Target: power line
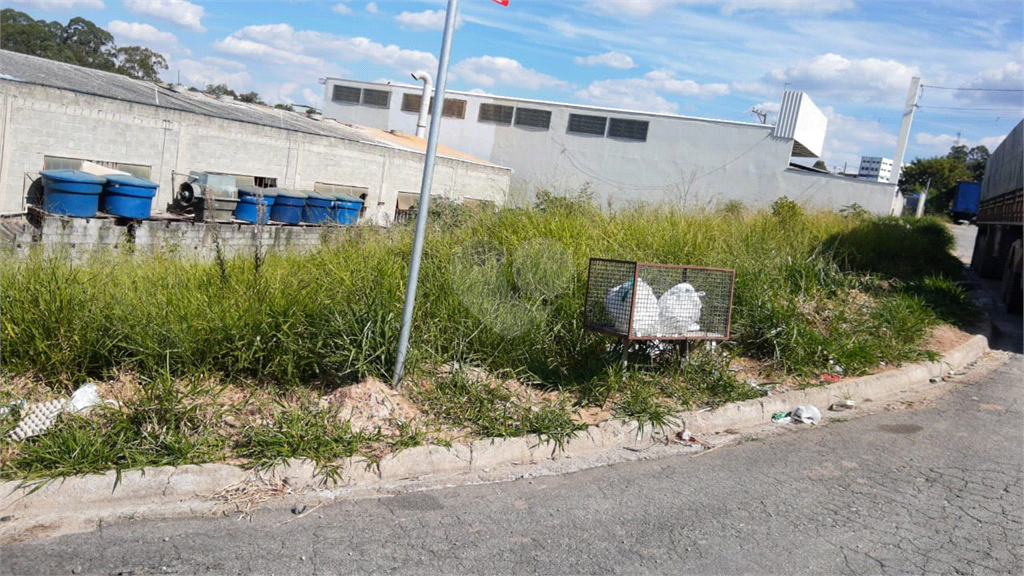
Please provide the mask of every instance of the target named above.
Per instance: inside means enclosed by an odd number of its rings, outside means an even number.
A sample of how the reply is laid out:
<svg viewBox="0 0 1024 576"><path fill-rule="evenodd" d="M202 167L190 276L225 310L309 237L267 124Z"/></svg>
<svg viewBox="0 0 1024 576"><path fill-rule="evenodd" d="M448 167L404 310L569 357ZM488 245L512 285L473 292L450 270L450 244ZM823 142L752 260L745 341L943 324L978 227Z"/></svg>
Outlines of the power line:
<svg viewBox="0 0 1024 576"><path fill-rule="evenodd" d="M926 85L922 84L921 87L924 88L924 87L937 89L959 91L974 91L997 92L1024 92L1024 89L1011 89L989 88L960 88Z"/></svg>
<svg viewBox="0 0 1024 576"><path fill-rule="evenodd" d="M982 108L960 107L923 106L917 105L917 109L929 109L948 110L971 111L1009 111L1018 112L1024 109L1024 108Z"/></svg>

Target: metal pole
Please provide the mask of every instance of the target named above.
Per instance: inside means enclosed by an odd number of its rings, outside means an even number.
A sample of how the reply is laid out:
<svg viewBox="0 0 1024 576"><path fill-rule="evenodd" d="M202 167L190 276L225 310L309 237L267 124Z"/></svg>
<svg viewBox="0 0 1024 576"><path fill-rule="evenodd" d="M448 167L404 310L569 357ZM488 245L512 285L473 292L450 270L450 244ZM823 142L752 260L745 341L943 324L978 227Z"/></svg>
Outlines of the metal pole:
<svg viewBox="0 0 1024 576"><path fill-rule="evenodd" d="M889 182L898 185L902 169L903 161L915 110L916 110L919 92L920 82L920 77L913 77L909 88L898 140L897 147Z"/></svg>
<svg viewBox="0 0 1024 576"><path fill-rule="evenodd" d="M433 109L428 138L413 245L396 360L393 377L393 384L397 389L404 374L404 364L407 354L412 320L428 210L439 128L443 110L446 82L452 37L454 30L459 0L448 0L446 18L439 61Z"/></svg>

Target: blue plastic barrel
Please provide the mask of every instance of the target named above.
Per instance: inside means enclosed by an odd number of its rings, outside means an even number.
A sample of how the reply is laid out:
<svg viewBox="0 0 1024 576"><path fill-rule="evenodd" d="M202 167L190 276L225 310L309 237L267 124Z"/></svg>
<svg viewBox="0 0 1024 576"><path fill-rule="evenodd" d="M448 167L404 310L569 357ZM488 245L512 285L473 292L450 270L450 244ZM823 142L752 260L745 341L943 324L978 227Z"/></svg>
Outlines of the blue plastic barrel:
<svg viewBox="0 0 1024 576"><path fill-rule="evenodd" d="M272 221L293 224L298 224L302 219L302 214L308 195L302 192L291 191L287 190L280 190L277 194L270 215Z"/></svg>
<svg viewBox="0 0 1024 576"><path fill-rule="evenodd" d="M265 224L269 222L270 215L275 198L271 196L260 197L247 195L239 198L238 203L234 210L234 217L240 220L251 223L258 223Z"/></svg>
<svg viewBox="0 0 1024 576"><path fill-rule="evenodd" d="M95 216L99 205L99 197L107 178L86 173L81 171L64 169L65 170L45 170L40 173L43 181L44 201L44 211L55 214L89 218Z"/></svg>
<svg viewBox="0 0 1024 576"><path fill-rule="evenodd" d="M302 222L319 224L332 222L332 209L334 200L333 196L329 196L321 193L313 193L308 196L305 203L302 214Z"/></svg>
<svg viewBox="0 0 1024 576"><path fill-rule="evenodd" d="M332 209L332 221L340 225L354 225L357 223L361 209L363 205L363 200L343 194L337 194Z"/></svg>
<svg viewBox="0 0 1024 576"><path fill-rule="evenodd" d="M113 174L107 176L101 199L104 212L119 216L136 219L148 219L151 214L152 200L155 196L158 184L146 179L130 175Z"/></svg>
<svg viewBox="0 0 1024 576"><path fill-rule="evenodd" d="M264 188L256 186L248 185L246 186L242 186L238 188L238 198L254 197L275 198L282 189L274 188Z"/></svg>

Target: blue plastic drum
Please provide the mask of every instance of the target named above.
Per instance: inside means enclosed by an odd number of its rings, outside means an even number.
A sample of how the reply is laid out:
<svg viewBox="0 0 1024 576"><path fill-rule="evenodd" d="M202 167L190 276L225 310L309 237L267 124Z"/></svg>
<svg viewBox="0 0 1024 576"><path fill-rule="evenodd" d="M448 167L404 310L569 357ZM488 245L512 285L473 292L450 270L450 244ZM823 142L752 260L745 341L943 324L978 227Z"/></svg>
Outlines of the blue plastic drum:
<svg viewBox="0 0 1024 576"><path fill-rule="evenodd" d="M363 200L343 194L337 194L334 203L332 210L332 220L339 225L354 225L357 223L361 209L363 205Z"/></svg>
<svg viewBox="0 0 1024 576"><path fill-rule="evenodd" d="M329 223L332 221L332 210L334 199L333 197L318 193L313 193L308 196L305 203L302 214L302 222L318 224Z"/></svg>
<svg viewBox="0 0 1024 576"><path fill-rule="evenodd" d="M271 212L270 217L272 221L293 224L298 224L302 219L303 209L305 205L308 195L302 192L282 190L277 193Z"/></svg>
<svg viewBox="0 0 1024 576"><path fill-rule="evenodd" d="M107 179L103 177L76 170L45 170L40 173L43 181L44 201L44 211L54 214L88 218L95 216L99 205L99 196Z"/></svg>
<svg viewBox="0 0 1024 576"><path fill-rule="evenodd" d="M107 181L101 196L102 200L103 211L113 215L136 219L148 219L151 214L152 201L159 186L157 183L138 177L130 175L113 174L106 177Z"/></svg>

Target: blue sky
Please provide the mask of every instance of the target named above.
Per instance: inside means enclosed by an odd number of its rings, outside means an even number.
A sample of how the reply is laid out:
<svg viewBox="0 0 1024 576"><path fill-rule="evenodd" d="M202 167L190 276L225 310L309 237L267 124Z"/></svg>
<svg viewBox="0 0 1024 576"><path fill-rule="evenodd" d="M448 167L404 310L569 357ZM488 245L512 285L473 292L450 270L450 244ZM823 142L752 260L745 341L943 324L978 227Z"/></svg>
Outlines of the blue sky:
<svg viewBox="0 0 1024 576"><path fill-rule="evenodd" d="M507 8L486 0L461 0L449 76L449 89L751 122L759 121L750 108L776 112L784 88L805 91L830 119L823 157L829 167L856 169L860 155L892 157L911 76L920 76L924 85L905 160L944 154L955 141L993 148L1024 114L1024 6L1019 0L976 1L718 0L512 0ZM269 103L286 102L318 106L324 94L318 80L326 76L411 83L410 72L422 68L435 74L446 2L441 0L320 2L299 0L230 1L172 0L0 0L1 5L25 11L37 19L62 21L81 15L112 33L118 45L144 45L165 55L170 66L163 79L195 86L224 83L239 92L256 91Z"/></svg>

